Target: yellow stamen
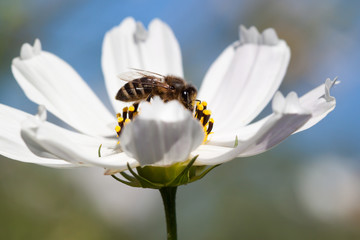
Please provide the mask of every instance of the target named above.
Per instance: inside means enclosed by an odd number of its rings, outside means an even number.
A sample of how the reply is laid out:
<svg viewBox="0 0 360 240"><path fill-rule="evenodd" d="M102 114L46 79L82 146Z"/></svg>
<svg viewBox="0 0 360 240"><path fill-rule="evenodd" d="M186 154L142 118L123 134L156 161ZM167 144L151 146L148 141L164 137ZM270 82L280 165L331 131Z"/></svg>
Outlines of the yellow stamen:
<svg viewBox="0 0 360 240"><path fill-rule="evenodd" d="M201 103L204 109L208 108L207 107L207 103L208 102L204 101Z"/></svg>
<svg viewBox="0 0 360 240"><path fill-rule="evenodd" d="M122 131L126 124L127 124L136 117L139 112L137 111L139 106L139 102L137 102L132 105L128 107L124 107L122 110L122 113L118 113L116 114L118 125L115 129L117 133L117 137L119 137L120 136Z"/></svg>
<svg viewBox="0 0 360 240"><path fill-rule="evenodd" d="M132 121L135 109L135 107L131 105L128 109L129 113L128 111L129 115L129 119L131 119Z"/></svg>
<svg viewBox="0 0 360 240"><path fill-rule="evenodd" d="M208 103L206 101L200 102L202 101L197 100L196 105L194 116L194 118L198 119L201 124L202 124L205 135L204 139L203 140L203 144L205 144L208 140L208 136L213 133L211 132L213 128L214 123L214 119L209 117L211 116L211 111L207 109L207 107Z"/></svg>
<svg viewBox="0 0 360 240"><path fill-rule="evenodd" d="M121 117L118 117L117 122L118 120L118 125L121 127L123 127L124 121L125 120Z"/></svg>
<svg viewBox="0 0 360 240"><path fill-rule="evenodd" d="M197 107L195 114L195 116L198 120L202 120L201 119L203 115L203 109L204 109L202 105L200 103Z"/></svg>
<svg viewBox="0 0 360 240"><path fill-rule="evenodd" d="M128 107L124 107L123 110L123 118L126 119L127 119L127 117Z"/></svg>
<svg viewBox="0 0 360 240"><path fill-rule="evenodd" d="M205 127L207 124L209 120L211 113L211 111L206 109L206 110L203 111L203 118L201 120L202 125Z"/></svg>
<svg viewBox="0 0 360 240"><path fill-rule="evenodd" d="M207 109L203 111L204 115L211 115L211 111Z"/></svg>
<svg viewBox="0 0 360 240"><path fill-rule="evenodd" d="M214 124L214 120L212 117L209 121L207 130L206 131L207 135L211 134L212 129Z"/></svg>
<svg viewBox="0 0 360 240"><path fill-rule="evenodd" d="M134 108L134 112L137 112L139 106L139 102L137 102L133 104Z"/></svg>
<svg viewBox="0 0 360 240"><path fill-rule="evenodd" d="M121 131L121 127L117 125L115 128L115 130L118 136L119 136Z"/></svg>

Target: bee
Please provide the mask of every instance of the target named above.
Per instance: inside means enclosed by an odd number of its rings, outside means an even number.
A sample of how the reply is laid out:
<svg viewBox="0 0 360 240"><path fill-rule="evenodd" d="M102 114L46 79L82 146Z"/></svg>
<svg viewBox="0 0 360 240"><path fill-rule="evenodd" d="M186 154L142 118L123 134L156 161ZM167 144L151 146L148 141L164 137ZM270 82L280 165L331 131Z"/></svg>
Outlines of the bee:
<svg viewBox="0 0 360 240"><path fill-rule="evenodd" d="M118 77L123 80L128 82L120 88L117 93L115 99L126 102L137 102L143 100L150 101L150 99L155 96L159 96L162 100L166 102L172 100L177 100L186 108L191 111L193 111L196 99L197 93L197 89L192 85L188 83L182 78L170 75L163 76L163 75L147 71L133 69L137 71L126 72Z"/></svg>

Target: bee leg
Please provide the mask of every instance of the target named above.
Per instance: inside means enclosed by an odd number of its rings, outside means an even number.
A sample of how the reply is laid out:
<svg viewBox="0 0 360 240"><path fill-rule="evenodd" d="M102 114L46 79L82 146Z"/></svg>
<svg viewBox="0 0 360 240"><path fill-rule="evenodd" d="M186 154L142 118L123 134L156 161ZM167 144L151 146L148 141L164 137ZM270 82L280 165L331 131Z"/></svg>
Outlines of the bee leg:
<svg viewBox="0 0 360 240"><path fill-rule="evenodd" d="M151 93L147 98L146 101L149 102L150 102L150 101L152 97Z"/></svg>

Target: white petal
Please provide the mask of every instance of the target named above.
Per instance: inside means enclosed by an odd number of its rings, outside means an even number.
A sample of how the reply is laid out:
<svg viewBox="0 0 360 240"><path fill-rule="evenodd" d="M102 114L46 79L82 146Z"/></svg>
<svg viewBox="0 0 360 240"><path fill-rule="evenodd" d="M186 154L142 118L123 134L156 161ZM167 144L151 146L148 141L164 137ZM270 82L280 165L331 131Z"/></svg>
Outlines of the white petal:
<svg viewBox="0 0 360 240"><path fill-rule="evenodd" d="M275 146L301 127L311 118L311 114L301 106L298 98L295 93L289 93L287 97L283 100L283 96L280 94L276 94L272 104L274 113L263 119L255 123L243 128L239 131L232 134L216 136L216 132L209 142L212 145L217 145L215 156L211 158L211 155L206 154L202 157L201 154L195 163L199 165L206 164L211 165L229 161L238 156L244 157L261 153ZM230 147L234 147L236 135L238 138L238 146L232 150L227 149Z"/></svg>
<svg viewBox="0 0 360 240"><path fill-rule="evenodd" d="M127 169L128 162L132 168L138 166L138 162L134 159L128 157L125 153L120 150L116 139L109 139L98 137L94 137L82 134L76 133L49 123L30 119L23 124L22 132L22 136L28 136L28 141L38 145L55 155L70 162L73 162L77 164L88 164L98 166L104 168L116 169L122 171ZM100 148L101 157L97 156Z"/></svg>
<svg viewBox="0 0 360 240"><path fill-rule="evenodd" d="M213 101L209 101L217 95L219 89L225 80L224 78L233 59L235 55L235 43L225 49L210 67L207 72L204 78L201 86L199 90L197 98L208 102L213 105ZM210 104L209 107L214 108Z"/></svg>
<svg viewBox="0 0 360 240"><path fill-rule="evenodd" d="M50 167L76 167L77 165L68 162L57 158L56 156L48 152L43 152L41 153L40 149L36 149L36 148L31 151L28 145L24 141L21 135L21 123L34 116L13 108L0 104L0 146L0 154L8 158L20 161L29 163L33 163Z"/></svg>
<svg viewBox="0 0 360 240"><path fill-rule="evenodd" d="M163 103L163 101L156 97L152 103L145 103L142 105L141 112L137 118L126 126L120 136L120 144L123 150L130 156L138 160L141 165L157 165L166 166L178 162L187 160L191 151L198 147L202 142L204 138L204 132L202 127L199 122L193 118L191 113L187 110L177 101L171 101L167 103Z"/></svg>
<svg viewBox="0 0 360 240"><path fill-rule="evenodd" d="M337 83L337 79L331 80L327 79L325 83L314 89L309 92L300 98L300 102L303 107L309 110L312 114L312 118L303 126L296 132L299 132L305 130L311 127L317 123L325 117L329 113L335 108L336 104L336 99L330 95L330 89Z"/></svg>
<svg viewBox="0 0 360 240"><path fill-rule="evenodd" d="M277 113L270 116L256 134L246 141L239 141L238 146L230 150L228 147L222 147L218 146L210 147L209 146L210 150L215 152L214 157L210 154L201 154L201 150L199 153L200 154L196 161L196 165L213 165L223 163L231 160L237 157L244 157L258 154L263 152L273 147L282 141L307 122L311 115L309 114L283 114ZM196 150L193 154L197 154Z"/></svg>
<svg viewBox="0 0 360 240"><path fill-rule="evenodd" d="M133 168L139 166L139 162L134 159L129 157L126 153L122 152L119 152L115 154L109 154L111 155L101 157L97 159L88 159L87 162L100 167L106 168L107 174L105 171L105 174L110 175L108 174L112 172L115 173L120 172L128 169L127 164L129 164L131 168Z"/></svg>
<svg viewBox="0 0 360 240"><path fill-rule="evenodd" d="M300 132L309 128L316 124L335 108L336 103L336 99L330 95L330 89L337 83L338 83L336 79L333 80L327 79L325 84L323 84L307 93L297 100L296 93L290 93L287 98L288 99L294 98L293 102L297 104L291 104L286 107L290 113L292 108L295 108L294 113L303 110L306 112L311 113L311 117L308 122L294 133ZM239 123L234 120L230 128L219 131L215 128L214 133L216 134L210 135L211 144L218 144L226 146L232 146L235 136L244 141L248 139L256 133L265 123L272 114L254 123L248 125L244 127ZM280 92L277 92L273 98L272 105L274 113L284 112L285 108L285 99Z"/></svg>
<svg viewBox="0 0 360 240"><path fill-rule="evenodd" d="M109 135L113 133L113 129L108 126L114 121L113 117L79 75L65 62L56 56L50 53L41 50L41 45L39 40L35 40L34 48L27 43L22 46L20 57L14 59L12 65L12 71L17 81L24 91L27 97L36 103L43 105L55 115L73 127L82 132L92 135Z"/></svg>
<svg viewBox="0 0 360 240"><path fill-rule="evenodd" d="M272 106L273 112L278 113L282 112L283 109L286 103L285 99L281 92L279 90L274 96L273 100L272 101Z"/></svg>
<svg viewBox="0 0 360 240"><path fill-rule="evenodd" d="M94 137L70 131L43 120L38 117L31 117L23 121L21 128L21 137L32 151L41 156L49 153L58 158L77 164L91 163L98 160L98 152L100 144L102 144L102 151L107 153L105 155L116 153L116 139L108 139L100 137Z"/></svg>
<svg viewBox="0 0 360 240"><path fill-rule="evenodd" d="M206 75L199 92L198 98L206 100L213 113L212 116L217 123L217 129L227 128L234 119L244 126L253 120L263 109L271 99L278 88L283 78L287 68L290 57L290 50L286 43L282 40L277 39L276 33L269 29L264 31L263 34L259 34L255 28L250 28L249 30L241 29L241 39L227 48L213 64Z"/></svg>
<svg viewBox="0 0 360 240"><path fill-rule="evenodd" d="M117 77L120 73L128 71L133 68L150 71L165 75L170 74L182 77L183 75L180 47L170 27L158 19L153 20L149 26L149 32L146 31L141 23L136 23L133 18L126 18L120 25L107 32L103 41L102 58L102 67L105 79L107 89L111 101L115 109L120 111L124 105L120 102L115 100L115 95L124 83L124 82Z"/></svg>
<svg viewBox="0 0 360 240"><path fill-rule="evenodd" d="M255 137L259 140L250 147L241 153L239 156L243 157L248 156L259 154L268 150L275 146L284 140L294 132L302 126L310 119L311 115L309 114L284 114L273 124L272 128L263 133L261 138ZM262 127L260 131L263 129Z"/></svg>
<svg viewBox="0 0 360 240"><path fill-rule="evenodd" d="M220 146L212 145L200 145L196 150L191 153L192 157L194 157L198 155L198 157L195 163L193 164L198 165L212 165L214 164L208 159L216 159L220 157L224 154L234 149L235 148L229 147ZM215 164L217 164L218 163L213 163Z"/></svg>
<svg viewBox="0 0 360 240"><path fill-rule="evenodd" d="M246 141L255 135L266 123L271 116L275 114L283 115L298 114L302 115L305 114L310 114L310 111L300 105L300 101L295 92L291 92L285 97L279 92L277 92L274 97L272 103L272 107L273 113L262 119L246 126L242 126L242 124L234 120L231 127L222 131L214 131L214 134L210 135L209 141L210 140L209 144L220 145L225 146L232 147L236 136L240 141Z"/></svg>

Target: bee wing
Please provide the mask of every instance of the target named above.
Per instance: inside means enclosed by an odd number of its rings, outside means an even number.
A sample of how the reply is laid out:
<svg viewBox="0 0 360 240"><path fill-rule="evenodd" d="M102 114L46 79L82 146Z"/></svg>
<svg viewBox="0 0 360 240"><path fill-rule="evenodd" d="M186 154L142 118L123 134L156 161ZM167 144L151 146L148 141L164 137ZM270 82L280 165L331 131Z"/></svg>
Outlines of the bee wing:
<svg viewBox="0 0 360 240"><path fill-rule="evenodd" d="M137 84L137 88L142 88L145 90L149 89L149 90L155 87L160 88L166 89L170 89L170 86L165 82L162 79L152 76L145 75L146 79L145 80L142 78L138 78L131 81L133 84Z"/></svg>
<svg viewBox="0 0 360 240"><path fill-rule="evenodd" d="M135 79L141 78L145 76L144 75L138 72L132 71L129 71L121 73L118 75L118 78L124 81L129 82Z"/></svg>
<svg viewBox="0 0 360 240"><path fill-rule="evenodd" d="M155 80L154 83L155 86L158 87L166 89L170 89L170 87L167 83L158 81Z"/></svg>
<svg viewBox="0 0 360 240"><path fill-rule="evenodd" d="M144 77L150 77L154 79L157 79L157 81L164 82L164 76L156 73L144 70L136 69L131 69L134 71L129 71L121 73L118 76L120 79L127 82Z"/></svg>
<svg viewBox="0 0 360 240"><path fill-rule="evenodd" d="M158 77L159 78L165 78L165 76L161 74L150 71L139 69L134 68L130 68L130 69L135 71L139 73L139 74L143 74L145 76L153 75Z"/></svg>

